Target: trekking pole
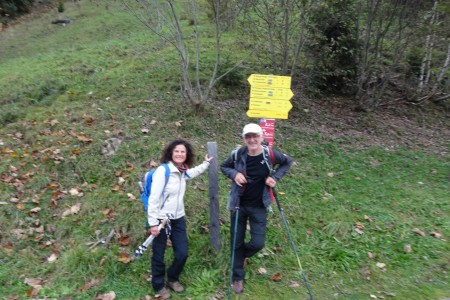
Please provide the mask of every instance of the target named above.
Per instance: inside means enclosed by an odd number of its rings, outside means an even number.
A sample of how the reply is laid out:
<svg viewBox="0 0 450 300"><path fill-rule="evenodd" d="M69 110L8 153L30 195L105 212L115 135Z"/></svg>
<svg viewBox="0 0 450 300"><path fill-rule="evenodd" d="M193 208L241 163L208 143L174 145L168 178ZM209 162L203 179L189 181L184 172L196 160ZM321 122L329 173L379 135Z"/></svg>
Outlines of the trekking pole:
<svg viewBox="0 0 450 300"><path fill-rule="evenodd" d="M139 259L151 244L153 241L155 237L156 236L151 235L137 248L139 249L136 249L132 258L133 261ZM170 223L169 219L172 215L171 214L167 214L166 217L161 222L158 227L158 231L160 231L164 228L165 228L167 223Z"/></svg>
<svg viewBox="0 0 450 300"><path fill-rule="evenodd" d="M296 247L292 239L288 225L282 208L276 192L274 188L271 188L272 192L277 204L279 210L283 220L283 222L287 232L288 238L290 242L292 248L296 256L300 271L304 282L311 300L313 300L313 296L310 287L303 270L299 257Z"/></svg>
<svg viewBox="0 0 450 300"><path fill-rule="evenodd" d="M238 220L239 212L239 207L236 207L235 218L234 226L233 241L231 255L230 274L230 282L228 290L228 299L231 299L231 292L233 273L233 269L235 254L236 241L237 231Z"/></svg>

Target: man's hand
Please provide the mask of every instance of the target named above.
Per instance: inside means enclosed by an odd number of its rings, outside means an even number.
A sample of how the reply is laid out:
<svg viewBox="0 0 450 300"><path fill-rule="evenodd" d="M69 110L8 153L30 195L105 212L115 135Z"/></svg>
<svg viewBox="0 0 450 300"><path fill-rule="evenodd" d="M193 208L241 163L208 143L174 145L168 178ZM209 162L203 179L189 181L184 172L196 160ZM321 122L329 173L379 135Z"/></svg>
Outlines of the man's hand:
<svg viewBox="0 0 450 300"><path fill-rule="evenodd" d="M273 188L276 186L277 182L275 179L269 176L269 178L268 176L265 182L266 185Z"/></svg>
<svg viewBox="0 0 450 300"><path fill-rule="evenodd" d="M247 179L246 178L242 173L238 172L235 177L234 180L238 186L242 186L247 183Z"/></svg>

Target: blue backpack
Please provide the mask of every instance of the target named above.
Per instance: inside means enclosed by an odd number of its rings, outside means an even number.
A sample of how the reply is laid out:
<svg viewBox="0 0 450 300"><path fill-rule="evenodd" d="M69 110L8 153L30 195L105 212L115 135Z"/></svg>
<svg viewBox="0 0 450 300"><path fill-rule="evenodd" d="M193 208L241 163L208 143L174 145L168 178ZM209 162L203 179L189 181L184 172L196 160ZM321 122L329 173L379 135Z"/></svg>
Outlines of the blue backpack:
<svg viewBox="0 0 450 300"><path fill-rule="evenodd" d="M148 202L150 194L151 194L152 178L156 168L154 168L150 170L143 176L142 181L139 182L141 195L141 199L143 203L145 213L148 209ZM165 170L165 182L162 194L164 199L164 190L168 182L170 175L170 171L169 167L167 163L163 163L162 166L164 166ZM164 206L164 201L163 203L161 208L165 207Z"/></svg>

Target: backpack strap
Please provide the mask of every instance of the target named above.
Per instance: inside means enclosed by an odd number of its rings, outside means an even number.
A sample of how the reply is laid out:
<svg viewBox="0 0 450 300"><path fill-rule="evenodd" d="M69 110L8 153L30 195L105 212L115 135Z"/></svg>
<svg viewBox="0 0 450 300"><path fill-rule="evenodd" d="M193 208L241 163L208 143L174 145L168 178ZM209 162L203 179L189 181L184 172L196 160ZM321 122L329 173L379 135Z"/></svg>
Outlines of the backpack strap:
<svg viewBox="0 0 450 300"><path fill-rule="evenodd" d="M263 146L263 158L265 162L269 169L271 175L273 172L273 166L275 163L275 158L273 150L269 147L267 146ZM270 161L269 159L270 156Z"/></svg>
<svg viewBox="0 0 450 300"><path fill-rule="evenodd" d="M273 168L276 162L275 159L275 157L273 149L267 146L263 146L263 152L264 160L269 168L270 174L271 175L273 174L275 170ZM275 198L274 193L272 187L268 187L269 194L271 198L272 202L274 202ZM267 158L270 157L270 160Z"/></svg>
<svg viewBox="0 0 450 300"><path fill-rule="evenodd" d="M165 182L162 193L163 202L161 208L161 210L164 206L165 202L164 196L164 192L170 176L170 169L167 163L163 163L162 166L164 166L165 170Z"/></svg>
<svg viewBox="0 0 450 300"><path fill-rule="evenodd" d="M231 154L233 158L233 161L236 168L236 163L242 154L242 150L243 152L245 147L241 146L243 147L238 147L234 149L233 150Z"/></svg>

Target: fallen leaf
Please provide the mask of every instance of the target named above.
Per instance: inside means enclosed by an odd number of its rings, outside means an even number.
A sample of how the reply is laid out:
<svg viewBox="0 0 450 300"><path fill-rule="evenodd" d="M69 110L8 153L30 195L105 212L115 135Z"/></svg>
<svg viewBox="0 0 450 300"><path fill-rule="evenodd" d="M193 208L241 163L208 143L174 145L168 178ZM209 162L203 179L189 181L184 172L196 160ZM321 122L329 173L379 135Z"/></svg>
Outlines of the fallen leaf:
<svg viewBox="0 0 450 300"><path fill-rule="evenodd" d="M92 143L92 139L89 138L82 134L76 136L78 140L86 144L88 144Z"/></svg>
<svg viewBox="0 0 450 300"><path fill-rule="evenodd" d="M88 126L92 126L93 122L94 124L94 119L93 118L89 118L85 120L85 122Z"/></svg>
<svg viewBox="0 0 450 300"><path fill-rule="evenodd" d="M15 229L11 229L10 233L11 231L11 235L12 234L18 238L16 239L21 239L22 237L25 233L23 229L17 228Z"/></svg>
<svg viewBox="0 0 450 300"><path fill-rule="evenodd" d="M34 288L41 288L42 286L42 279L36 278L25 278L24 283Z"/></svg>
<svg viewBox="0 0 450 300"><path fill-rule="evenodd" d="M434 237L435 238L440 239L442 238L442 234L441 234L437 232L430 232L430 236Z"/></svg>
<svg viewBox="0 0 450 300"><path fill-rule="evenodd" d="M12 242L4 242L6 243L2 243L1 246L3 249L9 252L13 250L13 246Z"/></svg>
<svg viewBox="0 0 450 300"><path fill-rule="evenodd" d="M69 194L73 196L80 196L80 194L81 194L79 190L75 188L73 188L69 190Z"/></svg>
<svg viewBox="0 0 450 300"><path fill-rule="evenodd" d="M376 258L376 254L372 253L373 252L368 252L368 256L371 260L372 259Z"/></svg>
<svg viewBox="0 0 450 300"><path fill-rule="evenodd" d="M327 176L331 178L334 177L334 173L333 172L329 172L328 174L327 172Z"/></svg>
<svg viewBox="0 0 450 300"><path fill-rule="evenodd" d="M270 281L271 280L275 282L278 282L282 280L282 276L281 273L277 272L279 273L276 273L270 277Z"/></svg>
<svg viewBox="0 0 450 300"><path fill-rule="evenodd" d="M144 129L141 129L141 133L147 134L149 131L150 130L146 128L142 128Z"/></svg>
<svg viewBox="0 0 450 300"><path fill-rule="evenodd" d="M257 273L261 275L263 275L267 273L267 270L266 269L261 267L262 268L258 268Z"/></svg>
<svg viewBox="0 0 450 300"><path fill-rule="evenodd" d="M364 228L364 224L360 222L355 222L355 227L361 229L363 229Z"/></svg>
<svg viewBox="0 0 450 300"><path fill-rule="evenodd" d="M412 249L411 245L407 244L405 244L404 247L404 251L407 253L412 253Z"/></svg>
<svg viewBox="0 0 450 300"><path fill-rule="evenodd" d="M58 259L58 255L54 253L52 253L46 258L46 262L48 263L52 263L54 262Z"/></svg>
<svg viewBox="0 0 450 300"><path fill-rule="evenodd" d="M121 191L121 186L119 185L113 185L111 188L111 190L116 192Z"/></svg>
<svg viewBox="0 0 450 300"><path fill-rule="evenodd" d="M282 250L282 247L280 246L275 246L273 249L274 252L278 252Z"/></svg>
<svg viewBox="0 0 450 300"><path fill-rule="evenodd" d="M76 214L80 211L81 207L81 203L78 203L74 205L70 207L70 208L63 212L62 217L63 218L67 217L67 216Z"/></svg>
<svg viewBox="0 0 450 300"><path fill-rule="evenodd" d="M65 197L65 192L60 190L57 190L53 191L51 199L52 200L56 201L57 200L61 199Z"/></svg>
<svg viewBox="0 0 450 300"><path fill-rule="evenodd" d="M292 281L291 280L291 284L288 286L291 288L299 288L300 286L300 284L296 282Z"/></svg>
<svg viewBox="0 0 450 300"><path fill-rule="evenodd" d="M131 262L132 260L132 258L126 253L119 253L118 260L120 262L127 264Z"/></svg>
<svg viewBox="0 0 450 300"><path fill-rule="evenodd" d="M386 267L386 264L379 262L377 262L376 265L378 268L382 269Z"/></svg>
<svg viewBox="0 0 450 300"><path fill-rule="evenodd" d="M35 288L29 289L26 291L27 296L29 297L33 297L37 296L41 288L40 286L39 288Z"/></svg>
<svg viewBox="0 0 450 300"><path fill-rule="evenodd" d="M41 210L41 208L40 207L36 207L32 209L31 208L29 212L33 214L36 214L40 212Z"/></svg>
<svg viewBox="0 0 450 300"><path fill-rule="evenodd" d="M417 234L423 237L427 236L426 235L425 232L422 231L418 228L413 228L412 231Z"/></svg>
<svg viewBox="0 0 450 300"><path fill-rule="evenodd" d="M364 234L364 231L359 228L355 228L355 232L361 235Z"/></svg>
<svg viewBox="0 0 450 300"><path fill-rule="evenodd" d="M120 241L120 245L124 246L128 246L129 245L131 240L129 236L121 236L119 240Z"/></svg>
<svg viewBox="0 0 450 300"><path fill-rule="evenodd" d="M116 295L114 291L110 291L110 292L103 294L97 294L95 298L95 300L114 300L116 296Z"/></svg>
<svg viewBox="0 0 450 300"><path fill-rule="evenodd" d="M176 121L175 124L177 127L181 127L183 122L182 120L178 120L180 121Z"/></svg>
<svg viewBox="0 0 450 300"><path fill-rule="evenodd" d="M76 291L78 293L80 293L90 289L100 284L100 280L96 279L91 279L91 281L85 284Z"/></svg>

